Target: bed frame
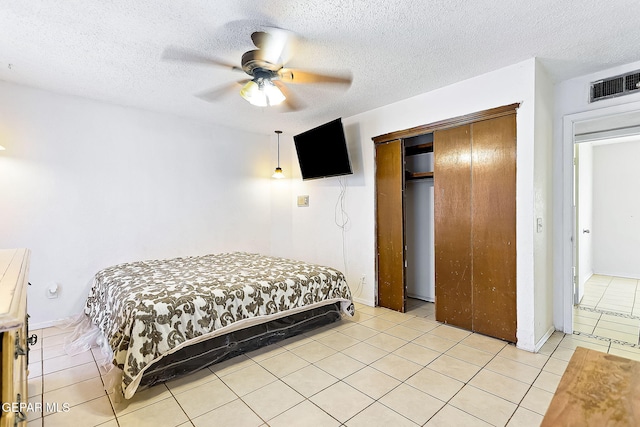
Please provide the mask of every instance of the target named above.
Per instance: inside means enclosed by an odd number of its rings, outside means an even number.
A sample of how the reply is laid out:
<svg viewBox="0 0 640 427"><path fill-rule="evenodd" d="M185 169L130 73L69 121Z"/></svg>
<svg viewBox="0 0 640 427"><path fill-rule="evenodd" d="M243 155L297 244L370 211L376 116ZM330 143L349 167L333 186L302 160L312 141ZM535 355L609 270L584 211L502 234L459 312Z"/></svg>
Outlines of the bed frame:
<svg viewBox="0 0 640 427"><path fill-rule="evenodd" d="M183 348L153 363L144 373L137 390L141 390L172 379L193 373L212 365L283 340L337 321L341 319L340 303L338 302L280 318L261 324L227 333Z"/></svg>

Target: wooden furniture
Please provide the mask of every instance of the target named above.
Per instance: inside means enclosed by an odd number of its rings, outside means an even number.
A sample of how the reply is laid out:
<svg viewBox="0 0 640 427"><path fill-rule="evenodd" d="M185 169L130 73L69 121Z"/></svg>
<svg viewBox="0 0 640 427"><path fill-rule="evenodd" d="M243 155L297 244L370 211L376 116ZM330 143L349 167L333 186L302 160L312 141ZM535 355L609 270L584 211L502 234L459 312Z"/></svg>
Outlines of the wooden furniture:
<svg viewBox="0 0 640 427"><path fill-rule="evenodd" d="M26 407L19 405L28 403L27 382L28 370L27 351L27 324L26 299L29 262L30 252L26 249L13 249L0 251L0 384L2 409L0 413L0 427L26 426Z"/></svg>
<svg viewBox="0 0 640 427"><path fill-rule="evenodd" d="M619 426L637 426L640 419L640 362L593 350L577 347L559 384L541 425L547 427L578 426L582 427Z"/></svg>
<svg viewBox="0 0 640 427"><path fill-rule="evenodd" d="M434 178L434 204L436 320L510 341L516 342L516 265L515 238L516 214L515 210L516 160L516 103L435 123L374 137L376 160L376 264L378 284L378 305L404 312L406 296L406 237L404 203L406 181L413 179ZM405 171L406 156L433 151L434 166L432 171ZM430 134L432 142L414 144L416 139Z"/></svg>

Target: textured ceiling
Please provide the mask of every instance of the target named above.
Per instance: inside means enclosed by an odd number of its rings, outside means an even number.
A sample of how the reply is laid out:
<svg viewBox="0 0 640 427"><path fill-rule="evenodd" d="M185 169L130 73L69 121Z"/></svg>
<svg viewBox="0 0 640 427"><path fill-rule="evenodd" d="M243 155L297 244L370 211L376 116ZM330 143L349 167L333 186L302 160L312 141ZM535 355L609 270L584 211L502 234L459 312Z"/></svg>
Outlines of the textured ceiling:
<svg viewBox="0 0 640 427"><path fill-rule="evenodd" d="M533 57L538 57L556 81L640 60L640 5L637 0L594 1L590 0L479 1L469 0L326 0L322 1L176 0L1 0L0 5L0 79L62 93L163 112L270 135L277 127L291 134L338 117L347 117ZM244 74L211 66L162 61L162 53L167 46L182 47L240 65L241 54L253 48L249 34L267 25L288 29L300 37L298 50L287 66L320 71L350 70L354 83L345 91L330 87L290 85L291 92L308 106L297 112L283 112L279 107L265 108L253 107L233 92L218 102L208 103L193 95L244 78Z"/></svg>

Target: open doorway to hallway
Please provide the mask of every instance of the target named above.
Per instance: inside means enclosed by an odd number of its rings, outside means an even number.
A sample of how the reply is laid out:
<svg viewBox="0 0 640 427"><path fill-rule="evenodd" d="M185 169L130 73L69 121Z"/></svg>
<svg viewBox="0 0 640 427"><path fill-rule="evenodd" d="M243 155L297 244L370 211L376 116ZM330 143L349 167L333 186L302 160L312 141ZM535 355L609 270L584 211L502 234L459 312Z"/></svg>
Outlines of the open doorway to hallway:
<svg viewBox="0 0 640 427"><path fill-rule="evenodd" d="M575 276L573 318L573 329L574 333L631 346L640 346L640 200L636 196L640 173L636 160L640 157L640 111L590 122L576 123L574 170L574 260ZM626 122L624 126L620 125L621 120Z"/></svg>

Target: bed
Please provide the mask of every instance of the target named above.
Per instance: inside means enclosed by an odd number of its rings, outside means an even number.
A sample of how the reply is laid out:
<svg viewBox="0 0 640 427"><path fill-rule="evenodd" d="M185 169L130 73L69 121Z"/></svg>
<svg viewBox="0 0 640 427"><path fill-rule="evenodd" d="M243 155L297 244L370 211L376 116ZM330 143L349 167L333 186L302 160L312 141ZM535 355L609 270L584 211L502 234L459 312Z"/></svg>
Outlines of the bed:
<svg viewBox="0 0 640 427"><path fill-rule="evenodd" d="M236 355L340 319L342 315L351 316L354 312L351 294L344 275L336 269L294 260L241 252L126 263L103 269L96 274L86 302L83 315L67 348L68 353L73 354L96 344L102 348L108 363L115 367L122 395L127 400L139 389L194 371Z"/></svg>

